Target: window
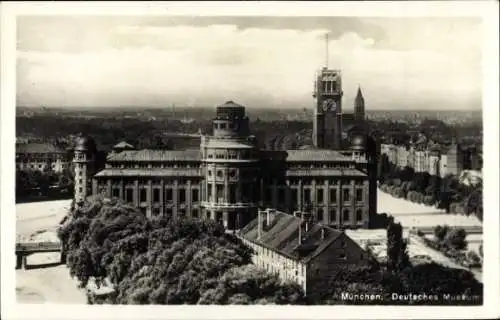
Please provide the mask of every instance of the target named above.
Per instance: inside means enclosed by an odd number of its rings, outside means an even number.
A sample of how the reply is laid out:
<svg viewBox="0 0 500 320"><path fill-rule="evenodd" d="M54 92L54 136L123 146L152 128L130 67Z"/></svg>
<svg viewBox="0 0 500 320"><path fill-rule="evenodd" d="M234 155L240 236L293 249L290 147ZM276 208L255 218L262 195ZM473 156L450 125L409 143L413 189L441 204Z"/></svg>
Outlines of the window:
<svg viewBox="0 0 500 320"><path fill-rule="evenodd" d="M173 199L173 192L172 188L169 188L165 189L165 200L168 201L172 201Z"/></svg>
<svg viewBox="0 0 500 320"><path fill-rule="evenodd" d="M143 215L146 215L147 213L147 211L145 207L141 207L140 210Z"/></svg>
<svg viewBox="0 0 500 320"><path fill-rule="evenodd" d="M210 182L207 186L207 197L211 202L212 196L212 185Z"/></svg>
<svg viewBox="0 0 500 320"><path fill-rule="evenodd" d="M343 212L343 219L344 221L348 221L350 217L349 216L350 214L348 209L345 209Z"/></svg>
<svg viewBox="0 0 500 320"><path fill-rule="evenodd" d="M323 208L318 208L317 211L317 216L318 222L322 222L324 218L324 213Z"/></svg>
<svg viewBox="0 0 500 320"><path fill-rule="evenodd" d="M186 190L184 188L180 188L178 189L179 195L179 202L181 203L185 203L186 199Z"/></svg>
<svg viewBox="0 0 500 320"><path fill-rule="evenodd" d="M134 202L133 199L133 190L131 189L126 189L126 202Z"/></svg>
<svg viewBox="0 0 500 320"><path fill-rule="evenodd" d="M147 200L147 190L145 189L141 189L140 192L140 202L146 202Z"/></svg>
<svg viewBox="0 0 500 320"><path fill-rule="evenodd" d="M121 190L117 189L113 189L112 192L112 197L117 198L119 197L119 191Z"/></svg>
<svg viewBox="0 0 500 320"><path fill-rule="evenodd" d="M192 209L192 217L196 219L197 217L198 219L199 213L198 209L194 208L196 209Z"/></svg>
<svg viewBox="0 0 500 320"><path fill-rule="evenodd" d="M220 123L220 129L226 129L226 123Z"/></svg>
<svg viewBox="0 0 500 320"><path fill-rule="evenodd" d="M339 257L340 259L344 259L345 260L346 259L346 255L345 252L341 252L343 253L340 253Z"/></svg>
<svg viewBox="0 0 500 320"><path fill-rule="evenodd" d="M173 214L173 212L172 208L166 208L165 211L165 215L167 218L171 218Z"/></svg>
<svg viewBox="0 0 500 320"><path fill-rule="evenodd" d="M335 208L331 208L330 211L330 223L336 223L337 217L336 218L337 212Z"/></svg>
<svg viewBox="0 0 500 320"><path fill-rule="evenodd" d="M180 209L178 212L179 217L184 218L186 216L186 212L185 209Z"/></svg>
<svg viewBox="0 0 500 320"><path fill-rule="evenodd" d="M153 208L153 214L154 216L158 216L160 213L160 208Z"/></svg>
<svg viewBox="0 0 500 320"><path fill-rule="evenodd" d="M350 196L349 189L343 189L343 201L346 202L350 200Z"/></svg>
<svg viewBox="0 0 500 320"><path fill-rule="evenodd" d="M330 189L330 203L337 203L337 190L335 189Z"/></svg>
<svg viewBox="0 0 500 320"><path fill-rule="evenodd" d="M356 219L357 221L361 221L362 219L362 210L360 209L359 208L356 212Z"/></svg>
<svg viewBox="0 0 500 320"><path fill-rule="evenodd" d="M192 202L198 202L199 200L199 190L197 189L192 189Z"/></svg>
<svg viewBox="0 0 500 320"><path fill-rule="evenodd" d="M324 199L323 193L323 189L317 189L317 203L323 203Z"/></svg>
<svg viewBox="0 0 500 320"><path fill-rule="evenodd" d="M218 170L217 173L217 177L222 177L223 175L223 174L222 170Z"/></svg>
<svg viewBox="0 0 500 320"><path fill-rule="evenodd" d="M220 184L216 184L216 194L217 202L222 201L224 197L223 191L224 189L224 185Z"/></svg>
<svg viewBox="0 0 500 320"><path fill-rule="evenodd" d="M159 202L160 200L160 190L158 189L153 189L153 202Z"/></svg>
<svg viewBox="0 0 500 320"><path fill-rule="evenodd" d="M236 185L232 184L231 184L227 187L229 187L229 197L228 201L231 203L237 202L236 201Z"/></svg>
<svg viewBox="0 0 500 320"><path fill-rule="evenodd" d="M267 187L265 190L264 195L264 201L267 202L271 202L272 200L272 189L271 187Z"/></svg>
<svg viewBox="0 0 500 320"><path fill-rule="evenodd" d="M298 199L298 190L296 189L292 189L291 192L292 192L291 197L292 195L292 203L295 204L297 203Z"/></svg>
<svg viewBox="0 0 500 320"><path fill-rule="evenodd" d="M211 176L212 175L212 171L210 170L208 170L208 176ZM209 158L211 158L211 154L209 154Z"/></svg>
<svg viewBox="0 0 500 320"><path fill-rule="evenodd" d="M356 201L359 202L363 201L363 190L361 189L357 189L356 192Z"/></svg>
<svg viewBox="0 0 500 320"><path fill-rule="evenodd" d="M309 189L305 189L304 192L304 198L303 202L310 202L311 200L311 190Z"/></svg>
<svg viewBox="0 0 500 320"><path fill-rule="evenodd" d="M285 203L285 189L281 188L279 188L278 191L278 203L281 203L279 204Z"/></svg>

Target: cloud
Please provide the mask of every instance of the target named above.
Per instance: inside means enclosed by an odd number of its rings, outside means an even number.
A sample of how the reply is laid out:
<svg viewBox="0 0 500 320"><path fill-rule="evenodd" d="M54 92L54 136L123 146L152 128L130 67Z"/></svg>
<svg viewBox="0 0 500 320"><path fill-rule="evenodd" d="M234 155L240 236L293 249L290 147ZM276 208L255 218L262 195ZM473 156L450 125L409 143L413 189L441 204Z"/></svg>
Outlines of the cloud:
<svg viewBox="0 0 500 320"><path fill-rule="evenodd" d="M22 26L18 46L18 101L19 105L125 105L165 106L171 103L209 105L231 99L246 103L248 107L275 106L305 107L314 104L311 95L315 72L324 62L324 28L273 28L221 23L209 25L157 25L125 24L100 20L83 28L84 24L79 20L63 29L59 23L48 23L36 33L28 33L33 23ZM480 50L447 29L435 30L435 39L442 38L446 46L436 40L429 44L427 31L415 32L414 43L410 43L397 31L388 27L394 43L380 44L382 37L368 36L361 32L346 30L331 40L329 47L329 66L342 69L344 90L344 108L351 109L358 82L362 85L368 108L408 107L425 106L433 109L439 101L440 106L465 107L480 96ZM461 36L478 38L475 29L462 30Z"/></svg>

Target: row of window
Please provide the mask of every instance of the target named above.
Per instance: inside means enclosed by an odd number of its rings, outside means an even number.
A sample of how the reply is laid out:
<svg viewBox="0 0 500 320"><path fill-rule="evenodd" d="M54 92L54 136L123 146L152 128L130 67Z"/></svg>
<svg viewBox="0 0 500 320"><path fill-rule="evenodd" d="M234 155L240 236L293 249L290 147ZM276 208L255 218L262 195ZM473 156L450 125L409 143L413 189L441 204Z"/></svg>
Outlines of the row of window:
<svg viewBox="0 0 500 320"><path fill-rule="evenodd" d="M200 212L198 208L193 208L190 210L191 214L191 218L198 219L200 216ZM165 207L167 208L164 208L164 216L168 218L172 218L173 216L173 209L169 207ZM151 212L153 217L154 216L159 216L161 213L161 209L157 207L153 207ZM177 216L180 217L186 217L187 215L186 210L182 208L177 210ZM143 207L139 209L144 213L142 214L146 214L147 209Z"/></svg>
<svg viewBox="0 0 500 320"><path fill-rule="evenodd" d="M38 169L40 170L44 168L50 164L34 164L32 163L28 165L28 164L21 165L18 163L17 165L16 163L16 168L19 169L23 168L28 169ZM56 163L53 163L49 166L53 169L57 168L56 167ZM66 165L62 164L60 165L61 169L67 168L66 167Z"/></svg>
<svg viewBox="0 0 500 320"><path fill-rule="evenodd" d="M211 151L207 151L207 158L210 159L248 159L252 157L256 157L257 155L257 151L241 150L238 151L234 150L216 150L215 152Z"/></svg>
<svg viewBox="0 0 500 320"><path fill-rule="evenodd" d="M233 122L225 123L227 122L223 122L219 123L214 123L214 129L219 129L223 130L228 129L237 130L238 128L238 124Z"/></svg>
<svg viewBox="0 0 500 320"><path fill-rule="evenodd" d="M182 188L177 188L177 203L186 203L186 189ZM125 195L124 200L127 202L134 202L134 189L130 188L125 188ZM174 194L172 188L166 188L164 194L164 202L174 201ZM152 191L152 203L160 203L160 195L161 189L153 188ZM139 202L147 202L147 197L148 189L144 188L139 188ZM194 203L199 202L199 189L191 189L191 202ZM120 198L120 189L116 188L112 188L112 192L111 196L116 198ZM106 187L102 186L101 190L106 190Z"/></svg>
<svg viewBox="0 0 500 320"><path fill-rule="evenodd" d="M181 169L192 168L199 168L203 166L198 163L177 163L167 162L143 163L125 162L127 163L119 162L110 162L106 164L110 168L130 169L137 168L143 169L154 168L177 168Z"/></svg>
<svg viewBox="0 0 500 320"><path fill-rule="evenodd" d="M330 224L336 224L337 222L337 209L335 208L331 208L330 207L328 220L326 219L325 212L323 208L317 208L316 214L317 216L317 220L320 222L324 222L329 221ZM342 221L352 221L361 222L363 219L363 209L356 209L355 214L355 221L351 216L351 211L348 209L344 209L342 212Z"/></svg>
<svg viewBox="0 0 500 320"><path fill-rule="evenodd" d="M319 188L315 190L316 196L315 203L325 203L324 188ZM277 198L277 202L282 203L286 201L286 189L282 188L278 188ZM337 203L337 188L329 188L329 195L330 203ZM350 189L345 189L345 187L342 191L342 201L345 202L351 201L351 196ZM311 202L311 189L305 188L303 191L303 202ZM355 189L355 202L363 202L363 189ZM272 200L272 188L268 187L264 195L264 201L271 202ZM298 201L298 196L299 190L295 188L290 189L291 193L291 198L294 203Z"/></svg>
<svg viewBox="0 0 500 320"><path fill-rule="evenodd" d="M299 185L300 183L303 185L311 185L314 180L316 185L323 185L327 183L330 185L340 185L338 184L346 185L350 185L354 181L354 185L363 185L366 180L360 179L322 179L320 178L316 179L306 177L302 178L289 179L289 185ZM286 185L286 180L280 179L274 179L271 181L269 181L269 184Z"/></svg>

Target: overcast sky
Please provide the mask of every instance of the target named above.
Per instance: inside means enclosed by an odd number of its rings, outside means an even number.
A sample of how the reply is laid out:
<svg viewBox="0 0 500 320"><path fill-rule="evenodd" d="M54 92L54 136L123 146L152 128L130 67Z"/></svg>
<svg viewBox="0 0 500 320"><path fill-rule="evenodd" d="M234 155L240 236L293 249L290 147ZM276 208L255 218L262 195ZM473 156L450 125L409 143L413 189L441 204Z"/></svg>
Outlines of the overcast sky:
<svg viewBox="0 0 500 320"><path fill-rule="evenodd" d="M229 100L234 100L249 107L313 107L312 91L315 72L325 63L324 33L330 31L329 66L343 70L344 110L351 110L358 83L362 88L368 110L385 109L464 109L481 107L481 24L479 19L459 18L388 18L294 17L103 17L18 17L17 40L17 101L19 106L153 106L185 105L210 106Z"/></svg>

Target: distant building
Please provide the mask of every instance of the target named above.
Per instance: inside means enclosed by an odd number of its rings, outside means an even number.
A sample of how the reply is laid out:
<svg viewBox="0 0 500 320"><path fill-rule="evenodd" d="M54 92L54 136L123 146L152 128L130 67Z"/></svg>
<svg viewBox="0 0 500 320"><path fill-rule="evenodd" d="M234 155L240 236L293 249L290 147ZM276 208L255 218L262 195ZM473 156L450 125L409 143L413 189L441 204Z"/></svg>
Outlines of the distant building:
<svg viewBox="0 0 500 320"><path fill-rule="evenodd" d="M253 263L258 267L277 275L284 281L290 281L299 284L303 289L306 295L310 296L321 295L329 290L329 279L342 267L349 267L365 265L369 263L371 256L343 232L318 223L314 223L314 217L310 214L302 212L297 212L293 215L270 209L259 211L257 218L253 220L238 233L239 237L254 250Z"/></svg>
<svg viewBox="0 0 500 320"><path fill-rule="evenodd" d="M16 144L16 170L36 170L40 171L51 170L55 172L61 172L69 166L70 162L70 153L66 150L49 143L26 143L22 144Z"/></svg>
<svg viewBox="0 0 500 320"><path fill-rule="evenodd" d="M435 145L427 148L424 144L407 146L405 145L381 144L381 153L386 155L391 163L395 164L398 168L402 169L407 166L413 168L415 172L427 172L432 175L443 177L447 175L459 175L463 170L472 168L472 164L480 168L481 164L478 160L479 157L475 151L464 152L458 144L454 142L448 146L439 146Z"/></svg>

